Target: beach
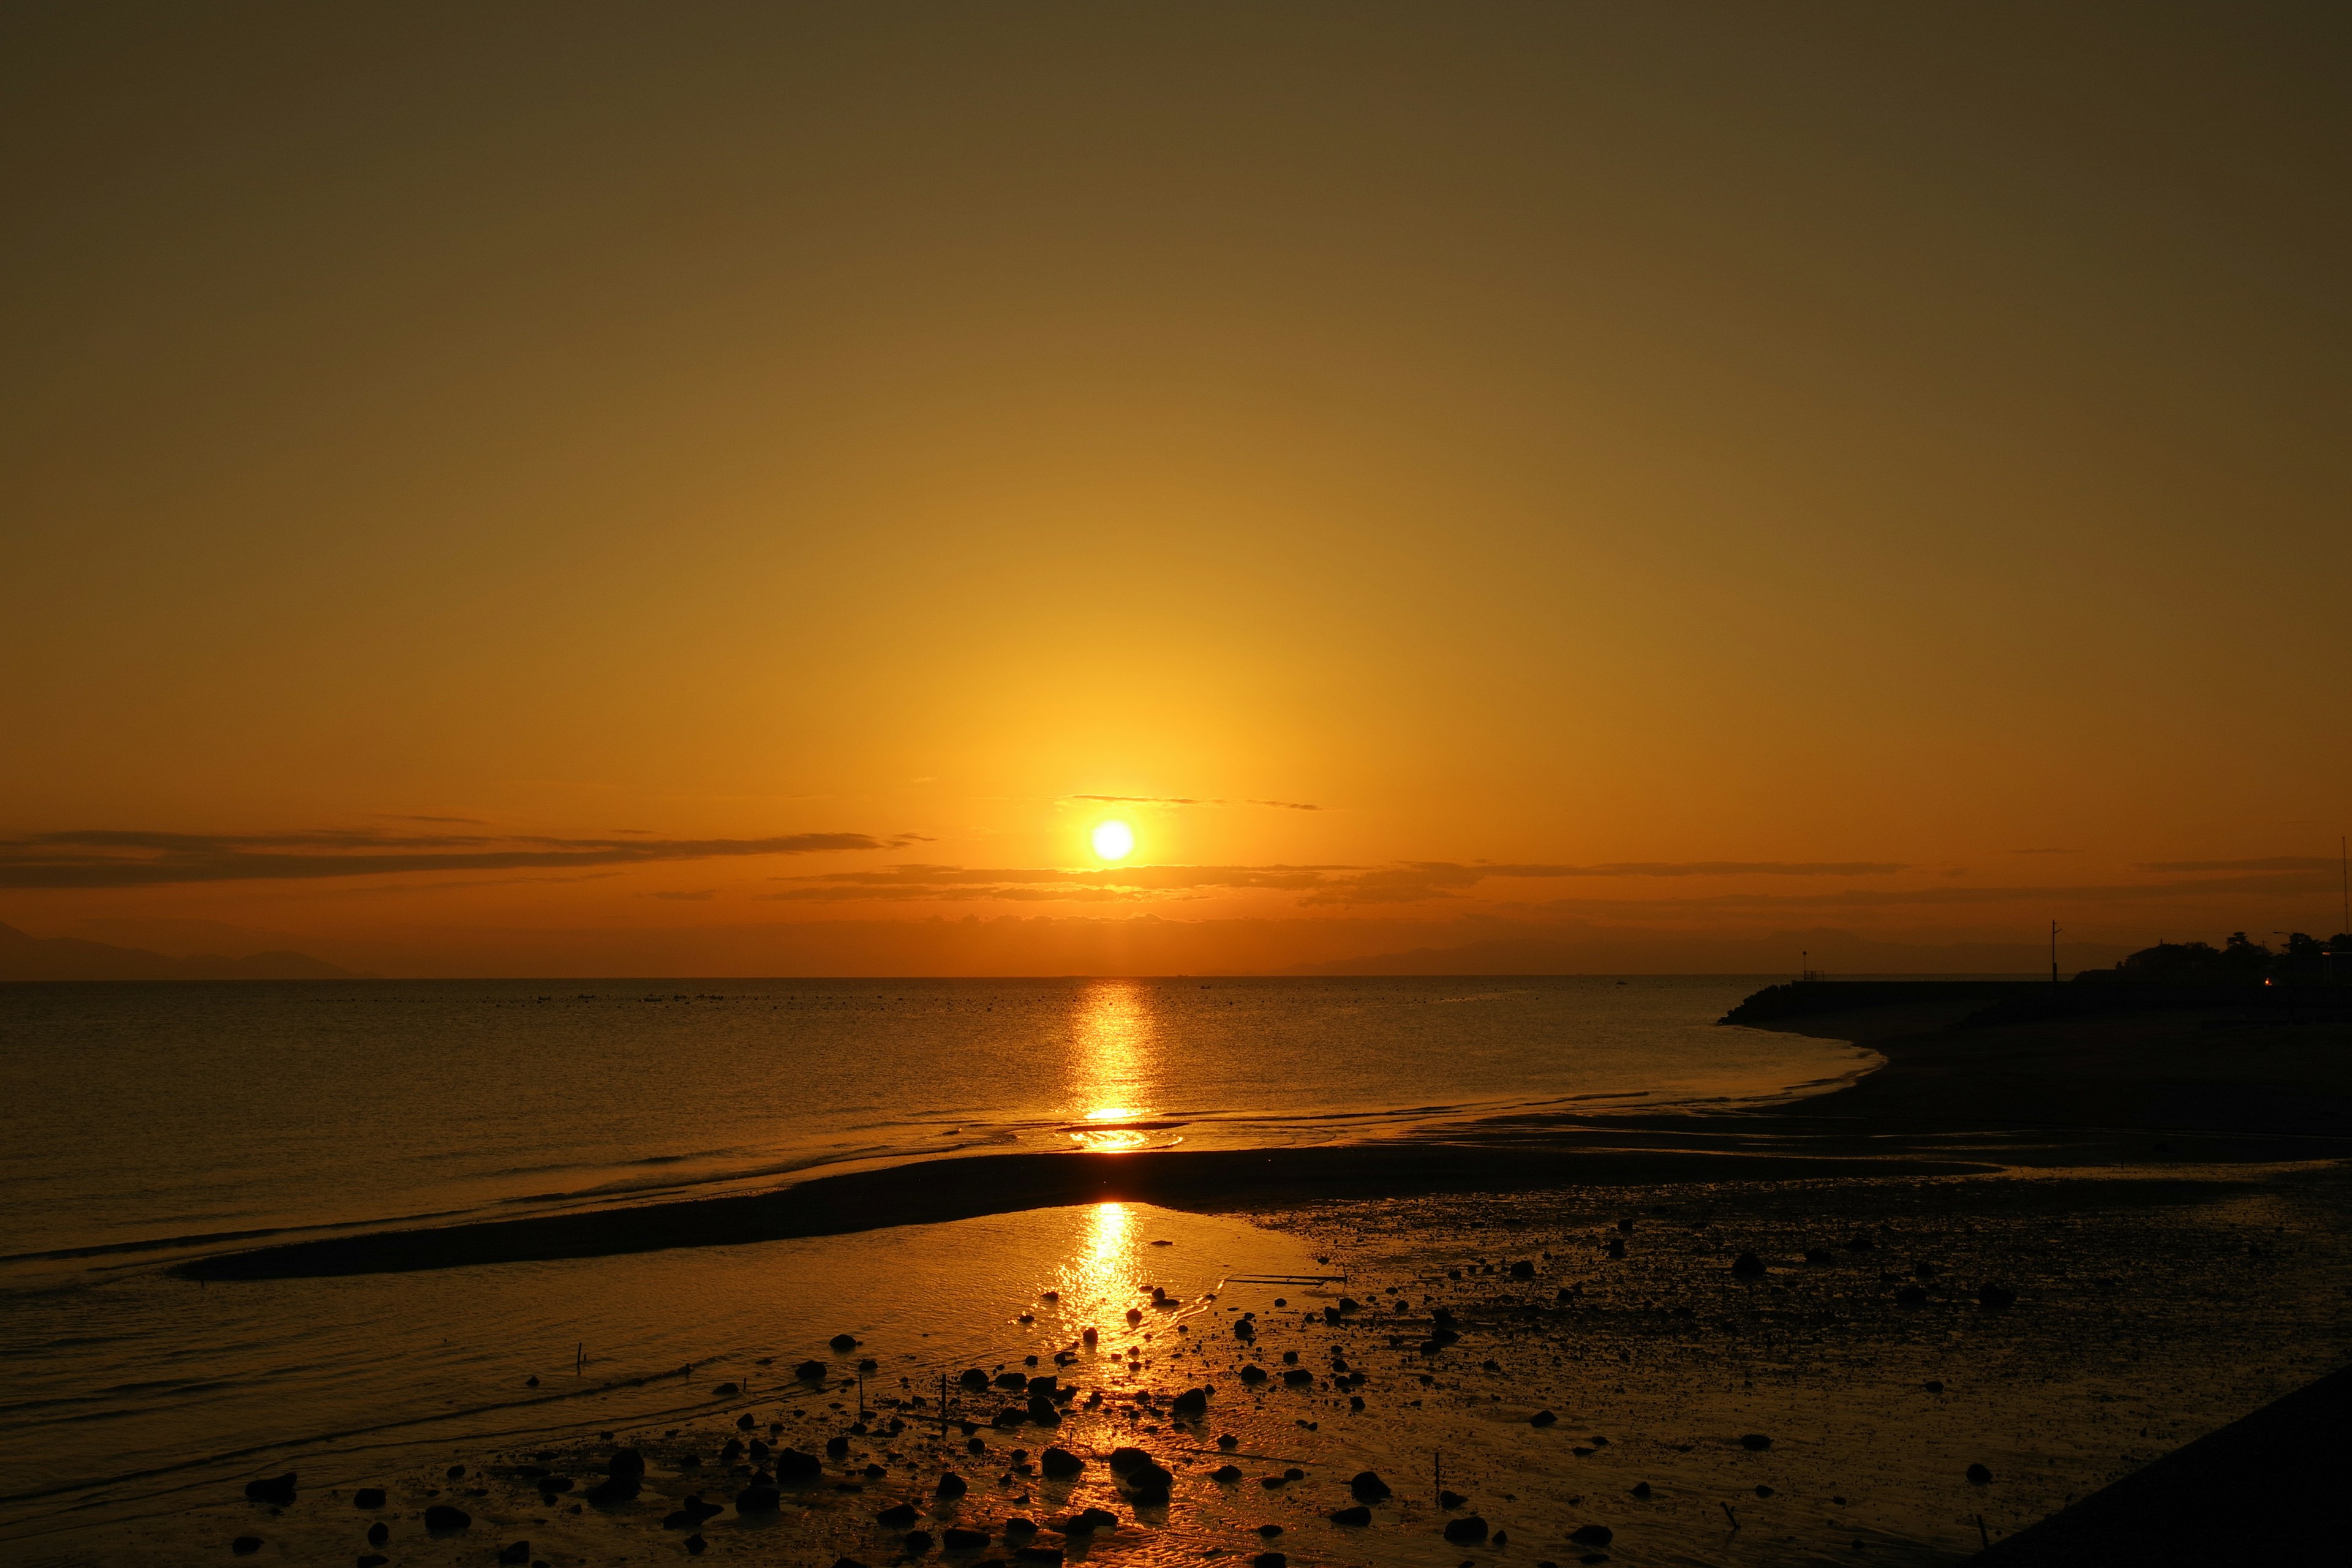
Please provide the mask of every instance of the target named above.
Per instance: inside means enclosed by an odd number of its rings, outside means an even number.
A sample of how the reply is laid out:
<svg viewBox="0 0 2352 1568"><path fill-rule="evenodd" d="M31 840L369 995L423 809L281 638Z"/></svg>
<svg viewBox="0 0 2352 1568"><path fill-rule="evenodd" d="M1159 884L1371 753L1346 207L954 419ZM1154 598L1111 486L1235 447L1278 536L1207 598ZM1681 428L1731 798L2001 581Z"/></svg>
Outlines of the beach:
<svg viewBox="0 0 2352 1568"><path fill-rule="evenodd" d="M2331 1113L2331 1024L2267 1033L2255 1049L2193 1017L1953 1028L1954 1016L1879 1008L1785 1022L1869 1046L1886 1065L1848 1086L1773 1106L1703 1114L1527 1112L1368 1144L1267 1150L985 1156L823 1178L774 1193L301 1244L209 1258L168 1286L231 1302L242 1292L314 1290L325 1300L434 1299L463 1324L469 1297L578 1289L631 1269L635 1313L715 1321L727 1351L688 1370L635 1361L574 1373L558 1344L515 1358L511 1381L538 1376L551 1403L502 1412L499 1436L417 1428L257 1450L232 1467L146 1482L152 1502L86 1526L65 1509L11 1545L29 1562L178 1560L251 1535L262 1561L358 1561L377 1521L392 1563L481 1562L519 1542L549 1564L696 1556L788 1563L959 1561L1285 1559L1333 1563L1951 1562L2000 1540L2343 1363L2352 1346L2338 1308L2352 1277L2352 1197L2324 1132L2263 1129L2258 1107L2290 1092L2310 1119ZM937 1378L1050 1375L1071 1393L1041 1425L1022 1399L960 1395L942 1428ZM1168 1472L1168 1498L1122 1483L1107 1462L1131 1446ZM584 1500L625 1449L646 1464L635 1497ZM2147 1066L2131 1097L2090 1092L2118 1050ZM2185 1126L2149 1113L2171 1082L2202 1084ZM290 1505L246 1500L243 1484L295 1472ZM1067 1480L1038 1470L1050 1446L1084 1461ZM1370 1469L1392 1495L1360 1504L1349 1483ZM472 1522L435 1532L425 1511L450 1505ZM818 1458L814 1476L778 1468L785 1447ZM1092 1506L1113 1523L1057 1533ZM1189 1389L1210 1389L1197 1416L1173 1408ZM352 1506L363 1486L385 1489L381 1510ZM880 1519L911 1500L914 1525Z"/></svg>

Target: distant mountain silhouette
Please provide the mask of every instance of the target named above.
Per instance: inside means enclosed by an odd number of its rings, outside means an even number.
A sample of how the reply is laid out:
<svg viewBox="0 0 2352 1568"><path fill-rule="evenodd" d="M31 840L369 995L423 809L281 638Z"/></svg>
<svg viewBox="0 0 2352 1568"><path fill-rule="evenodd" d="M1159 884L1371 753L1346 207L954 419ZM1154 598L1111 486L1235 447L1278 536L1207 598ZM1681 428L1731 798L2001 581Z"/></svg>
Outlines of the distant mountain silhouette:
<svg viewBox="0 0 2352 1568"><path fill-rule="evenodd" d="M2048 948L2029 942L1923 944L1875 942L1837 930L1820 929L1755 938L1677 937L1669 935L1581 934L1575 937L1511 936L1455 946L1431 947L1287 967L1277 973L1334 976L1653 974L1774 974L1796 971L1801 953L1811 970L1854 974L2037 974L2048 972ZM2065 943L2059 953L2067 972L2113 962L2123 954L2120 946Z"/></svg>
<svg viewBox="0 0 2352 1568"><path fill-rule="evenodd" d="M73 938L37 939L0 923L0 981L138 981L231 979L299 979L351 977L352 972L296 952L268 952L236 958L208 953L177 958L149 951Z"/></svg>

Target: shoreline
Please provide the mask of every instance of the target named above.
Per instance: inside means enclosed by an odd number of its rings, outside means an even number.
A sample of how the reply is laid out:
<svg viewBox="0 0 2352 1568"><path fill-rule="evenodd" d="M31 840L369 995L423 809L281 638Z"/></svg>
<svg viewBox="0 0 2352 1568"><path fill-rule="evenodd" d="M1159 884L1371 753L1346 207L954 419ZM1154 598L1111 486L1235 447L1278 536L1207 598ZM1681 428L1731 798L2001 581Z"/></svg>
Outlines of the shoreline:
<svg viewBox="0 0 2352 1568"><path fill-rule="evenodd" d="M776 1190L317 1238L185 1260L168 1270L179 1279L229 1281L412 1271L827 1236L1076 1204L1127 1200L1213 1213L1333 1199L1713 1182L1980 1175L2012 1166L2333 1160L2352 1152L2352 1077L2341 1024L2321 1021L2264 1030L2259 1043L2210 1026L2210 1010L2049 1019L1983 1027L1964 1024L1984 999L1937 991L1919 1002L1871 994L1868 1005L1773 1017L1754 1026L1843 1042L1877 1053L1880 1065L1799 1100L1717 1112L1640 1110L1523 1113L1377 1142L1265 1149L965 1155L817 1177Z"/></svg>
<svg viewBox="0 0 2352 1568"><path fill-rule="evenodd" d="M939 1160L818 1178L777 1192L311 1240L191 1260L168 1272L207 1282L411 1271L829 1236L1072 1205L1132 1201L1182 1210L1219 1212L1338 1198L1379 1198L1489 1191L1534 1191L1583 1184L1644 1186L1695 1181L1791 1181L1857 1176L1942 1176L1987 1173L1995 1167L1959 1160L1680 1149L1528 1149L1402 1142L1290 1149L1114 1153L1063 1152L978 1156L955 1160L955 1183L940 1182Z"/></svg>

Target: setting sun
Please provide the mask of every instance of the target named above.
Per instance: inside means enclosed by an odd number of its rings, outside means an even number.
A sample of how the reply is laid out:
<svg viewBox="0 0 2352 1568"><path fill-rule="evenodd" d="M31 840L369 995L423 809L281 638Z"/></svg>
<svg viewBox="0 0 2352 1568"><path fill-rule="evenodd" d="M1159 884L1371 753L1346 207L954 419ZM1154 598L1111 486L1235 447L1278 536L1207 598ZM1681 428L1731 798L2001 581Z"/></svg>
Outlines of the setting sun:
<svg viewBox="0 0 2352 1568"><path fill-rule="evenodd" d="M1091 843L1095 854L1101 859L1114 861L1125 858L1134 848L1134 835L1129 825L1121 821L1112 820L1099 824L1092 829Z"/></svg>

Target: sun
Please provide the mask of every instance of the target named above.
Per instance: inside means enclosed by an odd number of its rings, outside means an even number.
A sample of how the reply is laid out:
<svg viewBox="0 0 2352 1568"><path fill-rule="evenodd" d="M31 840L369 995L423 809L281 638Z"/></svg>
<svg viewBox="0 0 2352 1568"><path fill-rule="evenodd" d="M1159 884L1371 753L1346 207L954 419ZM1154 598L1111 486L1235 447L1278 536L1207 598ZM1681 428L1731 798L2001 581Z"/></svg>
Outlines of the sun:
<svg viewBox="0 0 2352 1568"><path fill-rule="evenodd" d="M1123 821L1110 820L1097 825L1091 831L1091 844L1095 854L1105 861L1116 861L1127 858L1134 850L1135 839L1131 827Z"/></svg>

